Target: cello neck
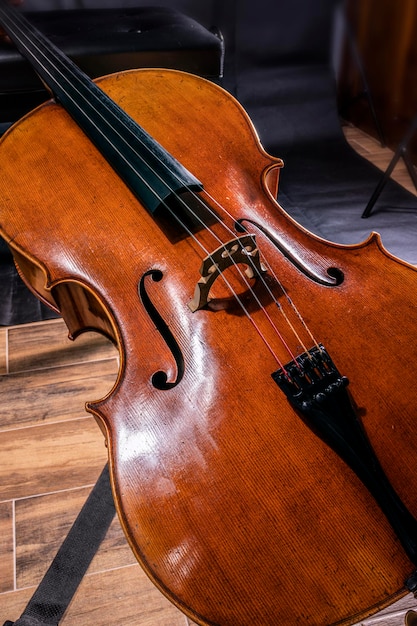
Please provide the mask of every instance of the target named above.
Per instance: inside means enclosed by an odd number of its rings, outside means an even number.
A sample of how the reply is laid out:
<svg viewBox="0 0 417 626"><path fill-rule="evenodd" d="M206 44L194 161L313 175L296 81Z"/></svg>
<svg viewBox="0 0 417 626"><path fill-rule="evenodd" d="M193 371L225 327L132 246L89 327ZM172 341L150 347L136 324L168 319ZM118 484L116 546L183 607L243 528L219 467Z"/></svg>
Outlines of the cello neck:
<svg viewBox="0 0 417 626"><path fill-rule="evenodd" d="M0 5L0 23L21 54L29 61L36 72L53 94L55 98L67 111L148 210L152 213L173 194L189 189L198 190L202 189L202 184L131 118L59 49L18 11L1 0Z"/></svg>

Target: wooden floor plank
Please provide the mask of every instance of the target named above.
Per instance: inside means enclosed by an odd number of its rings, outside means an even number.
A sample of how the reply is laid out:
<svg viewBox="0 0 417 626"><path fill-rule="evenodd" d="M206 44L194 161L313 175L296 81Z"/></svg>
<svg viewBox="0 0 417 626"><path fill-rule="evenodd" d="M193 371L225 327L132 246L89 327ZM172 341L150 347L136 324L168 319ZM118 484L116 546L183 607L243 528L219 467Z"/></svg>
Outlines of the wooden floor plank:
<svg viewBox="0 0 417 626"><path fill-rule="evenodd" d="M25 608L35 589L34 587L32 588L27 588L23 590L0 594L0 624L3 624L7 620L11 620L15 621L18 619Z"/></svg>
<svg viewBox="0 0 417 626"><path fill-rule="evenodd" d="M0 501L16 498L21 498L94 484L107 459L103 436L93 417L86 417L57 424L0 432Z"/></svg>
<svg viewBox="0 0 417 626"><path fill-rule="evenodd" d="M392 150L381 146L377 139L368 135L349 125L344 125L343 130L346 138L350 144L360 155L369 160L381 170L385 171L391 161L394 154ZM392 174L392 178L414 195L417 195L417 191L407 170L404 161L400 158Z"/></svg>
<svg viewBox="0 0 417 626"><path fill-rule="evenodd" d="M7 357L7 336L8 330L5 328L0 328L0 375L6 374L8 370Z"/></svg>
<svg viewBox="0 0 417 626"><path fill-rule="evenodd" d="M62 626L118 626L124 624L130 624L134 626L187 626L187 618L169 602L149 580L137 564L97 574L88 574L83 580L61 623ZM28 600L35 588L28 588L19 592L0 595L0 624L6 619L17 619L24 609Z"/></svg>
<svg viewBox="0 0 417 626"><path fill-rule="evenodd" d="M13 502L4 502L0 504L0 589L0 593L14 589L14 547L13 518Z"/></svg>
<svg viewBox="0 0 417 626"><path fill-rule="evenodd" d="M33 498L25 499L16 502L16 542L17 546L16 563L16 581L17 589L38 584L66 536L89 494L91 488L81 488ZM134 564L135 558L127 543L119 522L116 516L100 548L91 565L90 572L94 572L108 570Z"/></svg>
<svg viewBox="0 0 417 626"><path fill-rule="evenodd" d="M118 363L116 358L108 359L40 370L28 371L0 376L0 392L2 396L2 409L0 415L0 430L18 428L62 420L86 415L84 403L88 400L95 400L100 398L110 391L117 377Z"/></svg>
<svg viewBox="0 0 417 626"><path fill-rule="evenodd" d="M186 618L159 592L142 571L138 565L134 565L101 574L88 576L84 579L68 613L62 621L62 626L103 626L127 624L133 624L137 626L187 626Z"/></svg>
<svg viewBox="0 0 417 626"><path fill-rule="evenodd" d="M9 329L9 350L10 354L9 367L9 372L25 371L30 369L49 368L87 361L94 361L116 357L117 351L109 340L97 333L90 332L81 334L75 341L68 340L68 331L62 319L52 320L52 321L29 325L17 326Z"/></svg>

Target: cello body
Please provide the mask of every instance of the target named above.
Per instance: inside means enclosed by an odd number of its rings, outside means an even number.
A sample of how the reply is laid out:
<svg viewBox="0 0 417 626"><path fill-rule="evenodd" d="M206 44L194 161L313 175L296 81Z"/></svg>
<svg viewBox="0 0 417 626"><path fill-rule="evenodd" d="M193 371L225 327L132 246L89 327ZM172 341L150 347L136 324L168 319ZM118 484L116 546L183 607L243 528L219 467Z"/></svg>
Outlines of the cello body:
<svg viewBox="0 0 417 626"><path fill-rule="evenodd" d="M324 344L340 371L347 376L353 404L387 477L412 515L417 517L417 496L415 427L416 395L414 364L416 348L417 270L386 252L376 234L360 245L340 246L317 238L294 222L274 199L281 161L264 153L248 116L233 98L217 86L194 76L169 70L137 70L101 78L97 84L204 185L205 200L222 218L209 232L197 229L191 237L164 215L151 215L60 105L51 100L15 124L1 141L0 231L13 252L20 274L35 294L63 315L72 338L89 329L109 335L120 351L120 370L114 388L103 399L91 399L86 406L102 428L108 448L113 492L121 524L138 561L161 591L198 624L226 626L314 624L352 624L405 594L404 580L416 569L373 497L349 466L301 419L270 375L289 360L285 345L298 355L301 341L311 345L311 335ZM219 276L199 308L194 305L206 252L217 248L211 230L220 236L225 225L236 233L238 222L256 234L256 245L269 264L256 301L240 286L238 306ZM273 317L289 304L290 327L279 315L271 328L264 316ZM228 287L242 281L233 268L224 267ZM286 336L285 344L276 339L277 329ZM299 324L296 335L287 329Z"/></svg>

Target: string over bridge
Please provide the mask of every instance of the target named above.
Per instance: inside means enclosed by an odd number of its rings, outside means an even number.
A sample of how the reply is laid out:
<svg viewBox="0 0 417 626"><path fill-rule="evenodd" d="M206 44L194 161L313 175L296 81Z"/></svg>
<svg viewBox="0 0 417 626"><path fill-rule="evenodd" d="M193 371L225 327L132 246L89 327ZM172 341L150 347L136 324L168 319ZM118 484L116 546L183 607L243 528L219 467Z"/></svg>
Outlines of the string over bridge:
<svg viewBox="0 0 417 626"><path fill-rule="evenodd" d="M210 300L209 292L214 282L222 272L232 265L243 264L247 266L244 272L247 279L251 279L260 274L266 271L260 260L259 251L256 244L255 235L251 234L246 234L229 241L219 247L205 258L200 269L201 277L197 283L193 298L188 304L189 308L194 312L206 306Z"/></svg>

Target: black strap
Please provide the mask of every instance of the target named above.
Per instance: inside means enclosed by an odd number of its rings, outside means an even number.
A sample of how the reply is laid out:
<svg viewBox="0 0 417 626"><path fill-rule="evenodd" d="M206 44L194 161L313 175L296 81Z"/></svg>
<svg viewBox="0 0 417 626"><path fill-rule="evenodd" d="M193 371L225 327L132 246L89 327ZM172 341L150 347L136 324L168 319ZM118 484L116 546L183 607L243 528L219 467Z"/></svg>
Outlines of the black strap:
<svg viewBox="0 0 417 626"><path fill-rule="evenodd" d="M107 463L99 478L45 575L21 616L16 622L6 621L4 626L56 626L62 618L68 605L76 591L93 557L105 536L115 514L115 508L110 486L108 466Z"/></svg>

